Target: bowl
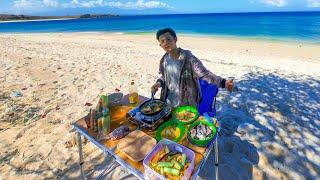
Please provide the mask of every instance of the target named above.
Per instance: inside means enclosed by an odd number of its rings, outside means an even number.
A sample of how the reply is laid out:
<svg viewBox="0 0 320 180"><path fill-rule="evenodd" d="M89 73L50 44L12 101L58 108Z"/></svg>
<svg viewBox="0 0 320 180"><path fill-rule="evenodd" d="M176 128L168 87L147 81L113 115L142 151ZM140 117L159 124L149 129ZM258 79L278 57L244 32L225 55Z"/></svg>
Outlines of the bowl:
<svg viewBox="0 0 320 180"><path fill-rule="evenodd" d="M169 139L175 142L178 142L184 137L185 133L185 128L183 123L179 122L175 122L171 120L169 121L168 121L164 123L160 126L156 132L156 140L159 141L163 139L162 135L162 131L171 126L176 126L176 128L179 128L180 132L179 136L173 139Z"/></svg>
<svg viewBox="0 0 320 180"><path fill-rule="evenodd" d="M197 108L196 108L192 106L181 106L177 108L173 113L173 120L178 121L184 124L189 124L196 120L199 116L199 112L198 112ZM179 119L179 113L182 113L183 111L187 111L195 115L193 117L186 120Z"/></svg>
<svg viewBox="0 0 320 180"><path fill-rule="evenodd" d="M196 121L189 126L188 130L187 135L189 142L190 142L195 145L197 146L204 147L208 145L210 141L211 142L215 136L217 132L217 130L215 126L206 120L199 120L201 121ZM200 140L192 138L191 135L191 130L196 126L200 124L203 124L209 126L209 127L212 131L212 135L208 138L204 140Z"/></svg>

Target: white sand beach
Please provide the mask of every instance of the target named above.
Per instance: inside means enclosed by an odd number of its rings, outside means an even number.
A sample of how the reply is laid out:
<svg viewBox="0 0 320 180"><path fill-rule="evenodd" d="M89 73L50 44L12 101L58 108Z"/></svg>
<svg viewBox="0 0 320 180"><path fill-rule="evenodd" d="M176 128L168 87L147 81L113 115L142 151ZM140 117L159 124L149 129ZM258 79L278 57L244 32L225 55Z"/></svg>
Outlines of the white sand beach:
<svg viewBox="0 0 320 180"><path fill-rule="evenodd" d="M85 102L96 103L100 95L114 92L116 88L127 94L129 82L133 78L138 81L140 95L150 97L150 88L158 76L158 63L164 52L153 35L134 35L103 33L40 33L38 34L0 34L0 179L39 179L58 178L67 179L80 177L77 146L66 147L65 143L75 138L70 124L88 113ZM217 108L218 118L222 123L222 135L220 143L220 179L319 179L320 168L320 46L303 42L283 42L214 37L200 37L178 36L178 46L190 50L214 73L223 77L234 77L239 91L231 93L221 89L218 95ZM85 158L85 171L94 176L93 171L103 167L94 165L98 163L107 164L113 159L104 159L102 152L89 143L83 146ZM212 179L214 175L214 155L213 151L200 174L199 179ZM108 178L120 179L135 178L118 164L108 174Z"/></svg>

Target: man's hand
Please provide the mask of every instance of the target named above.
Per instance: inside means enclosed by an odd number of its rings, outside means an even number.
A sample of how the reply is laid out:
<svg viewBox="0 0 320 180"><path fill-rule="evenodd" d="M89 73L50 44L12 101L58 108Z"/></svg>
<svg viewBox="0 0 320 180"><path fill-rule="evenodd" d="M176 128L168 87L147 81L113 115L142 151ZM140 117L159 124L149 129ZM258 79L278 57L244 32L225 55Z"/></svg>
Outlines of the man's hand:
<svg viewBox="0 0 320 180"><path fill-rule="evenodd" d="M233 79L228 79L230 80L227 80L225 85L226 89L230 92L232 92L234 87Z"/></svg>
<svg viewBox="0 0 320 180"><path fill-rule="evenodd" d="M156 93L161 86L162 85L158 82L157 82L151 87L151 91L152 93Z"/></svg>

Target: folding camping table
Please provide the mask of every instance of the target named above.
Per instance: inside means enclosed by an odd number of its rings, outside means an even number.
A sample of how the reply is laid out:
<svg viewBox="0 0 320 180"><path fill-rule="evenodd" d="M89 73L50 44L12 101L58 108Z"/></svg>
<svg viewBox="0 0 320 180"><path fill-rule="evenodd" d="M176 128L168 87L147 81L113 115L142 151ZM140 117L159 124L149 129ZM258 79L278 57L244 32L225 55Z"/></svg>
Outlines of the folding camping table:
<svg viewBox="0 0 320 180"><path fill-rule="evenodd" d="M143 162L135 162L127 158L122 152L117 149L117 145L120 140L115 140L99 141L97 138L97 133L92 131L87 128L86 122L86 118L90 117L86 116L71 124L77 133L77 142L79 150L79 162L81 173L82 179L87 179L83 169L83 159L82 146L81 135L88 139L91 142L103 151L104 154L108 154L112 156L117 162L135 176L140 179L146 179L144 172ZM208 158L209 154L212 149L215 149L215 158L216 176L216 180L219 177L217 173L218 163L218 133L215 139L206 147L199 147L195 146L188 142L187 138L183 138L179 143L191 149L195 152L195 166L192 175L191 179L196 179L204 163ZM114 106L110 108L111 122L111 131L120 126L125 124L129 124L130 129L137 128L132 124L127 121L127 112L132 109L129 105L128 100L128 95L125 95L118 106ZM155 137L155 132L151 132L145 131L149 136ZM147 99L144 97L140 96L140 103ZM208 166L205 168L211 168L214 166ZM102 177L103 173L97 176Z"/></svg>

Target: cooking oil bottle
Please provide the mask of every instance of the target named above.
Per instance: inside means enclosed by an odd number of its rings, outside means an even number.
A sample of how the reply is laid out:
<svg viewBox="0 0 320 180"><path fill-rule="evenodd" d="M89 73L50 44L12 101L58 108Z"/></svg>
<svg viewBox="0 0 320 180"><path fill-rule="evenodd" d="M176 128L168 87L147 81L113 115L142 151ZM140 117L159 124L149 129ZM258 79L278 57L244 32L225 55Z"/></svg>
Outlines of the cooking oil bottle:
<svg viewBox="0 0 320 180"><path fill-rule="evenodd" d="M138 89L136 84L134 80L132 80L130 84L129 91L129 102L131 106L136 107L139 103L139 98Z"/></svg>

